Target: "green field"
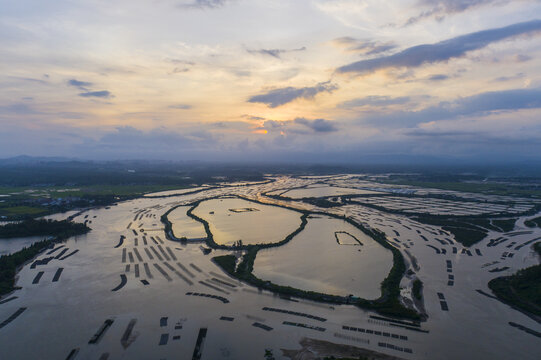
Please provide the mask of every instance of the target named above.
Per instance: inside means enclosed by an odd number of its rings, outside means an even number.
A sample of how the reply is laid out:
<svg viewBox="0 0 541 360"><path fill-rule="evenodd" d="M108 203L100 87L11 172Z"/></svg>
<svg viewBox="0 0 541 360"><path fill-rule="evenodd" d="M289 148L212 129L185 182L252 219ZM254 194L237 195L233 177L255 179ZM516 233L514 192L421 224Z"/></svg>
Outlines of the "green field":
<svg viewBox="0 0 541 360"><path fill-rule="evenodd" d="M0 197L0 217L5 217L8 219L18 219L28 217L43 216L51 213L67 211L76 208L82 208L94 205L108 205L116 201L128 199L144 195L148 193L186 188L190 186L158 185L96 185L78 187L56 186L47 187L43 186L15 187L10 187L0 186L0 195L10 195Z"/></svg>
<svg viewBox="0 0 541 360"><path fill-rule="evenodd" d="M26 216L24 215L33 216L43 215L48 212L46 208L40 207L22 206L4 207L0 206L0 216L14 217L21 216Z"/></svg>
<svg viewBox="0 0 541 360"><path fill-rule="evenodd" d="M488 285L495 295L504 302L510 305L518 308L529 313L541 316L541 265L537 265L520 270L516 273L510 276L500 277L491 280ZM541 258L541 242L537 242L532 247Z"/></svg>
<svg viewBox="0 0 541 360"><path fill-rule="evenodd" d="M532 189L525 186L514 186L506 184L469 182L460 181L450 182L408 180L408 177L398 177L383 182L387 183L405 185L427 188L465 192L478 193L494 195L510 196L533 197L537 198L541 197L541 190L537 189Z"/></svg>
<svg viewBox="0 0 541 360"><path fill-rule="evenodd" d="M1 200L8 200L11 198L54 198L77 197L88 195L117 195L121 196L128 195L139 195L154 192L172 190L185 188L190 186L158 185L113 185L75 186L71 187L63 186L41 187L37 186L19 187L10 187L0 186L0 195L11 195L8 197L2 197Z"/></svg>

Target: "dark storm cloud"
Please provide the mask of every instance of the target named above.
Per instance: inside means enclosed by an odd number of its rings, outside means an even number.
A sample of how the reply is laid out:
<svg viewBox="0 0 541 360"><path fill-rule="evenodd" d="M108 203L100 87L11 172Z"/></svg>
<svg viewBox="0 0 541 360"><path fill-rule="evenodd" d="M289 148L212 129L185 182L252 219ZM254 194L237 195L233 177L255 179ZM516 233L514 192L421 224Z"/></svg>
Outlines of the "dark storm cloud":
<svg viewBox="0 0 541 360"><path fill-rule="evenodd" d="M457 118L463 116L481 115L498 111L511 111L541 108L541 88L533 89L515 89L482 93L475 95L458 99L451 102L441 102L437 105L429 107L419 111L400 111L389 114L374 115L366 117L362 120L371 123L376 123L383 126L387 125L392 126L396 125L406 127L425 122L443 120Z"/></svg>
<svg viewBox="0 0 541 360"><path fill-rule="evenodd" d="M471 51L481 49L492 43L525 34L535 33L541 31L541 20L531 20L533 21L523 22L500 28L491 29L472 33L456 37L433 44L427 44L411 47L392 55L365 60L358 61L338 68L336 72L343 73L367 74L381 69L405 67L409 68L418 67L424 64L443 62L453 58L460 57Z"/></svg>
<svg viewBox="0 0 541 360"><path fill-rule="evenodd" d="M338 105L338 107L343 108L352 108L366 106L385 106L401 104L405 104L411 100L408 96L397 97L383 96L374 95L361 98L358 98L346 101Z"/></svg>
<svg viewBox="0 0 541 360"><path fill-rule="evenodd" d="M301 124L318 133L322 133L333 132L338 130L333 122L328 120L322 119L317 119L311 120L304 118L297 118L293 121L297 124Z"/></svg>
<svg viewBox="0 0 541 360"><path fill-rule="evenodd" d="M338 88L336 85L329 82L323 82L311 87L304 87L300 88L290 87L275 89L263 94L253 96L247 100L248 102L255 103L262 103L272 108L280 106L299 98L310 99L319 93L324 92L330 93Z"/></svg>
<svg viewBox="0 0 541 360"><path fill-rule="evenodd" d="M280 59L282 54L292 52L306 51L306 47L302 47L300 48L288 50L284 49L265 49L251 50L247 50L249 53L256 54L264 55L274 57Z"/></svg>
<svg viewBox="0 0 541 360"><path fill-rule="evenodd" d="M78 94L79 96L84 97L89 97L108 98L113 97L111 93L107 90L103 90L99 91L90 91Z"/></svg>

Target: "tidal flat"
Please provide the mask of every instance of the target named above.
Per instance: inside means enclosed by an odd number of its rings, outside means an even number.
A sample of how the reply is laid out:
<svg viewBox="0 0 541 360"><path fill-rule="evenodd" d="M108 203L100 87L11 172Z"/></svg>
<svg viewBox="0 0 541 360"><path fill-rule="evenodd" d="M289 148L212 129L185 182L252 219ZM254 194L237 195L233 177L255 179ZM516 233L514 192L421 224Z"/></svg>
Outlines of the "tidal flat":
<svg viewBox="0 0 541 360"><path fill-rule="evenodd" d="M353 188L362 181L362 187L386 188L380 183L371 184L361 175L343 175L332 177L300 178L272 176L264 183L217 187L168 197L143 197L119 202L111 206L87 209L75 215L75 222L89 221L92 232L74 237L43 252L20 269L16 276L17 290L0 299L0 344L3 359L33 359L38 352L42 358L98 359L192 358L196 347L201 359L264 359L265 350L271 350L276 359L300 359L308 353L315 358L332 355L411 359L538 359L541 324L535 319L499 301L486 286L490 280L540 263L532 247L541 237L541 228L525 226L525 221L537 217L538 213L517 212L515 203L531 210L540 204L537 199L487 195L467 196L487 208L494 207L496 213L509 208L516 220L511 231L503 232L495 228L486 229L486 238L467 248L455 240L453 234L437 226L418 222L413 216L362 205L362 193L356 202L343 197L331 207L324 208L295 199L267 197L266 192L310 186L322 181L330 185ZM176 235L207 236L201 230L201 224L186 216L186 210L195 205L194 213L207 221L217 243L232 245L239 240L244 244L271 244L281 241L300 226L301 214L309 213L306 227L284 245L257 251L253 271L257 277L301 289L358 296L369 300L379 297L381 283L389 274L394 263L389 251L351 223L382 233L387 244L400 252L405 262L398 294L392 294L403 306L428 315L422 322L383 316L375 310L279 295L250 285L230 276L211 259L216 256L231 255L240 263L249 250L242 248L216 249L202 240L197 243L181 243L167 238L161 216L176 207L169 215ZM438 190L392 185L389 190L412 194L423 191L422 200ZM421 301L414 299L412 288L415 279L422 280ZM456 199L466 196L457 192Z"/></svg>

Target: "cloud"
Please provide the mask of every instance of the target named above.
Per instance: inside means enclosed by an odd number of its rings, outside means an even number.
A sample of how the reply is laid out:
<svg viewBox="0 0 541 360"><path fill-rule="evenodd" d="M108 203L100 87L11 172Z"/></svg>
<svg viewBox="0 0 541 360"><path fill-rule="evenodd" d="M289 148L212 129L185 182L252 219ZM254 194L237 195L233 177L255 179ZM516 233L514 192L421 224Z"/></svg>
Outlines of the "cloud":
<svg viewBox="0 0 541 360"><path fill-rule="evenodd" d="M200 144L206 147L213 139L212 135L204 130L192 131L186 134L179 133L171 129L163 128L156 128L149 131L143 131L131 126L123 126L115 128L115 131L107 133L98 140L95 145L101 148L106 147L119 149L132 147L138 149L152 149L156 148L167 149L174 149L190 147Z"/></svg>
<svg viewBox="0 0 541 360"><path fill-rule="evenodd" d="M292 120L279 121L277 120L266 120L261 127L256 128L256 130L266 130L270 132L278 132L282 135L292 134L297 135L305 135L325 133L336 132L338 129L334 121L323 119L308 119L303 117L299 117Z"/></svg>
<svg viewBox="0 0 541 360"><path fill-rule="evenodd" d="M193 66L197 64L193 61L184 60L182 59L171 58L166 60L174 64L180 64L189 66Z"/></svg>
<svg viewBox="0 0 541 360"><path fill-rule="evenodd" d="M76 79L71 79L67 81L68 85L76 87L81 89L86 90L86 88L91 86L94 85L90 82L80 81Z"/></svg>
<svg viewBox="0 0 541 360"><path fill-rule="evenodd" d="M484 115L495 112L502 111L514 111L526 109L534 109L541 108L541 88L533 89L516 89L488 92L461 98L451 102L440 102L439 104L417 111L399 111L389 114L379 114L361 119L366 122L375 123L382 126L399 126L406 127L425 122L430 122L474 115Z"/></svg>
<svg viewBox="0 0 541 360"><path fill-rule="evenodd" d="M259 121L266 120L266 118L264 117L251 115L247 114L244 114L240 116L242 117L252 121Z"/></svg>
<svg viewBox="0 0 541 360"><path fill-rule="evenodd" d="M176 104L174 105L170 105L169 108L174 109L176 109L187 110L192 108L192 106L187 104Z"/></svg>
<svg viewBox="0 0 541 360"><path fill-rule="evenodd" d="M434 127L422 127L406 130L401 133L416 140L426 140L435 142L444 145L445 142L454 143L459 143L463 146L470 147L475 147L481 144L489 145L488 151L501 151L502 147L506 145L517 145L532 149L535 147L539 147L541 138L539 136L541 128L534 123L524 123L519 127L506 125L505 123L497 120L491 120L498 131L488 131L479 128L475 121L456 125L451 123L444 124Z"/></svg>
<svg viewBox="0 0 541 360"><path fill-rule="evenodd" d="M364 55L374 55L382 53L393 49L397 47L396 43L390 42L383 43L369 40L362 40L347 36L343 37L337 38L332 41L333 44L340 47L344 47L347 51L360 53Z"/></svg>
<svg viewBox="0 0 541 360"><path fill-rule="evenodd" d="M450 103L440 103L439 108L447 108L450 114L465 115L481 112L503 110L514 110L532 108L541 108L541 87L534 89L515 89L499 91L487 92L463 98Z"/></svg>
<svg viewBox="0 0 541 360"><path fill-rule="evenodd" d="M24 77L12 76L6 76L11 79L29 82L42 84L44 85L48 85L49 83L50 82L40 79Z"/></svg>
<svg viewBox="0 0 541 360"><path fill-rule="evenodd" d="M26 115L39 114L39 112L32 107L27 104L23 103L16 103L12 104L3 106L0 106L0 115L4 114L7 115Z"/></svg>
<svg viewBox="0 0 541 360"><path fill-rule="evenodd" d="M193 0L193 1L186 3L182 3L178 5L179 7L186 8L204 9L207 8L217 8L222 6L226 4L230 0Z"/></svg>
<svg viewBox="0 0 541 360"><path fill-rule="evenodd" d="M420 128L417 128L403 132L408 136L436 138L441 137L447 137L454 138L468 136L479 136L479 132L466 131L460 130L444 130L446 131L438 130L434 131Z"/></svg>
<svg viewBox="0 0 541 360"><path fill-rule="evenodd" d="M507 81L520 79L525 77L525 74L523 73L516 73L515 75L509 76L501 76L494 79L493 82L505 82Z"/></svg>
<svg viewBox="0 0 541 360"><path fill-rule="evenodd" d="M377 107L385 106L403 104L407 103L412 99L407 96L396 97L384 96L373 95L362 98L358 98L346 101L338 105L339 108L351 108L367 106L379 106Z"/></svg>
<svg viewBox="0 0 541 360"><path fill-rule="evenodd" d="M312 87L306 87L300 88L290 87L275 89L263 94L253 96L248 99L248 102L255 103L261 103L265 104L269 107L274 108L285 104L299 98L311 99L319 93L324 92L330 93L337 89L338 86L327 81L318 84Z"/></svg>
<svg viewBox="0 0 541 360"><path fill-rule="evenodd" d="M297 124L300 124L305 126L317 133L322 133L333 132L338 130L333 122L328 120L322 119L317 119L311 120L304 118L297 118L293 121Z"/></svg>
<svg viewBox="0 0 541 360"><path fill-rule="evenodd" d="M528 61L532 59L533 59L533 57L525 54L517 54L514 58L516 62L520 62L519 63Z"/></svg>
<svg viewBox="0 0 541 360"><path fill-rule="evenodd" d="M92 154L93 157L102 158L165 158L173 153L175 157L180 158L184 156L189 159L195 154L199 153L210 146L213 143L207 139L203 139L199 136L192 136L181 134L171 129L163 128L156 128L149 131L143 131L130 126L118 127L97 139L88 138L82 143L75 146L73 151L85 154Z"/></svg>
<svg viewBox="0 0 541 360"><path fill-rule="evenodd" d="M436 74L429 76L427 80L432 81L440 81L449 79L449 76L444 74Z"/></svg>
<svg viewBox="0 0 541 360"><path fill-rule="evenodd" d="M181 73L185 73L190 71L190 69L186 67L175 67L171 72L172 74Z"/></svg>
<svg viewBox="0 0 541 360"><path fill-rule="evenodd" d="M94 91L89 88L94 85L93 83L79 80L75 79L71 79L67 81L68 86L72 86L84 91L84 92L78 94L78 96L83 97L87 97L87 98L91 97L102 98L106 99L114 97L109 90L104 90Z"/></svg>
<svg viewBox="0 0 541 360"><path fill-rule="evenodd" d="M292 52L306 51L306 47L302 47L300 48L288 50L284 49L268 49L250 50L246 50L250 53L253 54L257 54L269 56L274 57L280 59L282 54Z"/></svg>
<svg viewBox="0 0 541 360"><path fill-rule="evenodd" d="M535 33L541 31L541 20L533 20L531 21L519 23L504 27L491 29L472 33L456 37L433 44L427 44L411 47L392 55L358 61L338 68L336 72L343 73L355 73L360 75L374 72L381 69L405 67L408 68L418 67L422 65L447 61L453 58L460 57L471 51L481 49L492 43L525 34Z"/></svg>
<svg viewBox="0 0 541 360"><path fill-rule="evenodd" d="M82 93L77 94L82 97L91 97L106 98L110 98L114 96L107 90L103 90L99 91L90 91Z"/></svg>
<svg viewBox="0 0 541 360"><path fill-rule="evenodd" d="M411 17L406 21L405 26L411 25L425 19L432 18L438 21L441 21L448 15L464 12L468 10L486 5L495 4L501 5L509 3L509 0L419 0L417 4L419 6L428 9L415 16Z"/></svg>
<svg viewBox="0 0 541 360"><path fill-rule="evenodd" d="M87 118L88 116L88 114L80 112L74 112L65 111L55 114L59 117L65 119L74 119L78 120Z"/></svg>

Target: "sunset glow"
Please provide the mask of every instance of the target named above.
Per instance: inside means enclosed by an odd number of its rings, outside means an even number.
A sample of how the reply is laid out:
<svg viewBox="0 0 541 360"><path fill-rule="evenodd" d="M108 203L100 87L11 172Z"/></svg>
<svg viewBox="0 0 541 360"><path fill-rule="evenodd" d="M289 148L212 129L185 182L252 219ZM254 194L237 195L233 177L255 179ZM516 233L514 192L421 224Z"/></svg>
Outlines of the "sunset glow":
<svg viewBox="0 0 541 360"><path fill-rule="evenodd" d="M536 20L541 4L537 1L486 1L458 6L455 2L411 1L389 4L376 1L330 0L298 1L191 0L177 1L48 1L2 1L0 114L3 130L0 136L0 150L7 156L22 153L56 155L68 153L87 158L103 158L106 152L118 158L150 157L182 159L188 149L192 157L206 159L210 151L237 159L251 159L245 154L265 154L270 158L301 151L318 158L318 152L332 152L344 157L361 151L366 154L408 153L413 156L429 153L449 157L481 157L501 151L494 144L506 144L505 156L529 156L532 152L524 146L539 144L540 71L539 66L541 20ZM143 153L137 145L142 142L149 146ZM265 140L252 134L266 134Z"/></svg>

